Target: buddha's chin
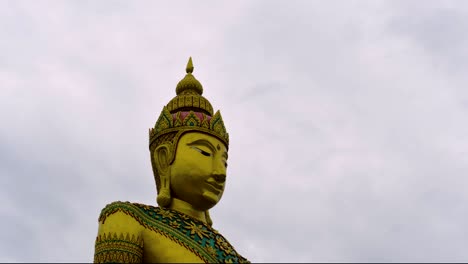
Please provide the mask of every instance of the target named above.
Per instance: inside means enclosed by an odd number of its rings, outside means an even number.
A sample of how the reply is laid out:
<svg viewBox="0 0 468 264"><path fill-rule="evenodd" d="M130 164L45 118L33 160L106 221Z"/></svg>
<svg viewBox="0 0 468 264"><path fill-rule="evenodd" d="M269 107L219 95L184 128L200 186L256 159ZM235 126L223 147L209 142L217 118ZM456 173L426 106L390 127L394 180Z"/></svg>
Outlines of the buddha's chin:
<svg viewBox="0 0 468 264"><path fill-rule="evenodd" d="M220 197L216 194L213 194L215 193L208 191L204 191L202 195L204 199L203 198L204 202L203 207L205 207L205 210L207 210L215 206L219 201Z"/></svg>

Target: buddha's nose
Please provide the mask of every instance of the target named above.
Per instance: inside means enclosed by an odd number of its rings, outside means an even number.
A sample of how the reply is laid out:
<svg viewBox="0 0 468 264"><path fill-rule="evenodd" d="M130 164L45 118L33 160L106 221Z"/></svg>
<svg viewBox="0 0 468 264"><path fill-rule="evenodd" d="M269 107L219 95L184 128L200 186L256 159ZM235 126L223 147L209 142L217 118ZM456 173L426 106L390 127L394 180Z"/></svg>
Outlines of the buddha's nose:
<svg viewBox="0 0 468 264"><path fill-rule="evenodd" d="M213 178L219 183L224 183L226 180L226 171L225 162L221 160L216 160L218 161L215 161L213 169L214 169L213 173L212 174Z"/></svg>
<svg viewBox="0 0 468 264"><path fill-rule="evenodd" d="M216 182L220 183L224 183L226 179L226 174L224 173L218 172L220 171L216 171L213 173L213 177L216 181Z"/></svg>

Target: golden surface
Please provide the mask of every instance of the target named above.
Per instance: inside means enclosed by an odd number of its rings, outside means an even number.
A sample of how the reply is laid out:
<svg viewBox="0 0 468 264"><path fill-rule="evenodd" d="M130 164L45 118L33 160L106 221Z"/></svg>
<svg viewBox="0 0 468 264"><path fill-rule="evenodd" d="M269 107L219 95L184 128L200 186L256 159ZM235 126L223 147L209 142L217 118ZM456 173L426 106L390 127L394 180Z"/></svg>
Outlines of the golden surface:
<svg viewBox="0 0 468 264"><path fill-rule="evenodd" d="M198 217L201 213L211 208L218 203L221 198L224 191L226 175L227 161L227 153L226 148L222 142L216 138L199 132L190 132L181 137L178 144L175 159L171 167L171 186L172 196L174 200L179 200L182 202L171 204L170 208L177 210L205 221L204 217Z"/></svg>

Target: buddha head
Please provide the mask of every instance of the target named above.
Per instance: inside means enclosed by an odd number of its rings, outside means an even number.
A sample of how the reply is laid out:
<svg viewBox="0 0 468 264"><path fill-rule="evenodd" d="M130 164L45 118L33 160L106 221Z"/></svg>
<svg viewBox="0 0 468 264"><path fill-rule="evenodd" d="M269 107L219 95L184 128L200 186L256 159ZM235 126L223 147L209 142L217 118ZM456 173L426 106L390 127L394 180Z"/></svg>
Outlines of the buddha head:
<svg viewBox="0 0 468 264"><path fill-rule="evenodd" d="M219 111L213 114L213 109L209 101L202 96L203 88L200 82L192 75L193 69L192 61L190 57L186 70L187 74L176 86L176 95L163 109L154 127L149 130L149 145L154 176L156 182L157 196L157 201L160 207L169 207L174 197L191 205L198 210L205 211L216 205L222 197L226 179L227 157L229 138Z"/></svg>

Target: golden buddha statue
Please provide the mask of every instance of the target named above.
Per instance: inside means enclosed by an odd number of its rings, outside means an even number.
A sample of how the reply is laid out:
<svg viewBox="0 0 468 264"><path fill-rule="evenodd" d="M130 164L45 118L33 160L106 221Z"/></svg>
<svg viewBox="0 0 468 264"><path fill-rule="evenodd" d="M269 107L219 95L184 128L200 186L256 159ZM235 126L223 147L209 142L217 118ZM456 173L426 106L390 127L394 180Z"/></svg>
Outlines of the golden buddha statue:
<svg viewBox="0 0 468 264"><path fill-rule="evenodd" d="M94 263L118 262L123 263L139 263L143 262L164 263L173 262L240 263L248 261L237 253L225 238L213 228L209 210L218 203L222 196L225 186L229 138L219 111L213 115L213 109L209 101L202 96L203 88L199 81L192 75L193 67L191 57L186 68L187 74L176 86L176 95L163 109L154 127L149 132L149 146L154 177L156 182L158 207L130 202L113 202L104 208L99 217L99 228L95 246Z"/></svg>

